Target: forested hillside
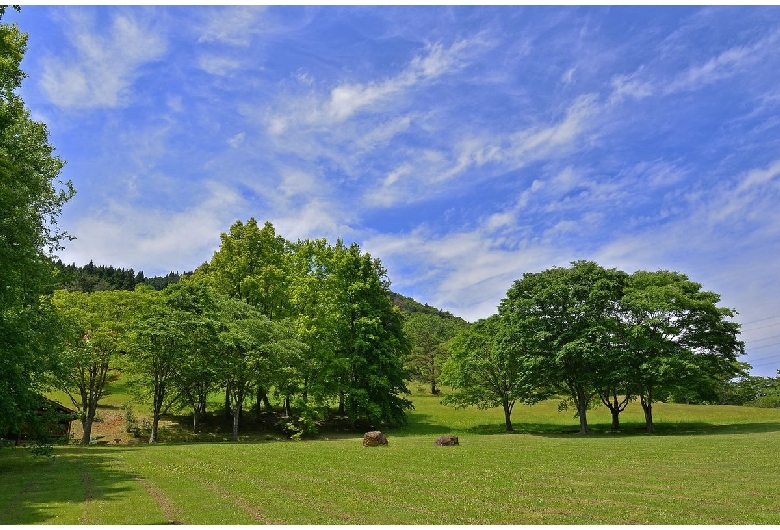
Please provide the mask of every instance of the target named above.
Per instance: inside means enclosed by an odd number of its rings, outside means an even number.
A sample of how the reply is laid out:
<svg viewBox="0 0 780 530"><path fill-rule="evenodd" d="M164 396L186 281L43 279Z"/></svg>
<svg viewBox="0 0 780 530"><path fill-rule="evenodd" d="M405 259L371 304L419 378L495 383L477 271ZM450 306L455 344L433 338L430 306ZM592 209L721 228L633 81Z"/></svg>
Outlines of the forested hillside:
<svg viewBox="0 0 780 530"><path fill-rule="evenodd" d="M59 259L54 263L57 274L56 279L56 288L89 293L97 291L122 290L134 290L136 286L143 284L148 285L157 290L161 290L171 284L178 282L181 278L193 274L190 272L180 273L172 271L164 276L146 277L142 271L135 273L134 269L125 269L108 265L95 265L92 260L88 264L79 266L74 263L66 265Z"/></svg>

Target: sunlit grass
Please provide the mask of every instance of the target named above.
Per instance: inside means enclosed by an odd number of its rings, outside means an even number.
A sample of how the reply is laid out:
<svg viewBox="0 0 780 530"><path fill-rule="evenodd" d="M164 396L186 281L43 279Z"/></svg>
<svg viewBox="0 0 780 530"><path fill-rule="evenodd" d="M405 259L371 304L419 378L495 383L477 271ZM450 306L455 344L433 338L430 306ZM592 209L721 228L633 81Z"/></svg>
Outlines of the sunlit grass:
<svg viewBox="0 0 780 530"><path fill-rule="evenodd" d="M558 403L552 400L530 407L518 404L513 415L516 433L504 433L501 410L454 409L440 405L441 397L416 393L408 426L388 431L388 447L363 448L360 434L299 442L206 443L57 448L53 461L36 459L19 448L0 451L0 474L15 479L0 481L0 523L114 524L176 522L195 524L246 524L267 523L310 524L780 524L780 465L775 451L780 442L780 410L722 406L655 405L658 434L645 434L641 407L634 403L622 416L622 432L610 433L610 414L602 407L588 412L594 436L574 434L579 424L571 411L558 413ZM439 434L459 435L459 447L435 447L433 441Z"/></svg>

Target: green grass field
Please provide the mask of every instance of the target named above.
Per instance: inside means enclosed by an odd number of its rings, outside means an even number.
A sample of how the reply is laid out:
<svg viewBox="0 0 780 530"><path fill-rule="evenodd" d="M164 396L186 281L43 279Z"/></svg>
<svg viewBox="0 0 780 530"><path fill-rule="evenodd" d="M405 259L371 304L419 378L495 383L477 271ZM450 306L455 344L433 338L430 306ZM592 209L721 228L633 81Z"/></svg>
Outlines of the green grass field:
<svg viewBox="0 0 780 530"><path fill-rule="evenodd" d="M609 433L609 412L602 408L589 413L595 434L585 437L572 433L579 425L570 412L558 413L556 401L530 407L518 405L513 416L517 433L505 434L500 410L452 409L439 404L440 398L416 393L408 426L388 432L389 446L364 449L359 434L306 441L258 441L239 443L173 443L55 448L55 458L35 458L23 449L3 449L0 458L0 524L133 524L137 523L234 524L280 523L293 524L579 524L780 524L780 410L724 406L656 405L657 434L645 435L639 405L624 412L622 433ZM435 447L432 440L444 433L460 436L460 447Z"/></svg>

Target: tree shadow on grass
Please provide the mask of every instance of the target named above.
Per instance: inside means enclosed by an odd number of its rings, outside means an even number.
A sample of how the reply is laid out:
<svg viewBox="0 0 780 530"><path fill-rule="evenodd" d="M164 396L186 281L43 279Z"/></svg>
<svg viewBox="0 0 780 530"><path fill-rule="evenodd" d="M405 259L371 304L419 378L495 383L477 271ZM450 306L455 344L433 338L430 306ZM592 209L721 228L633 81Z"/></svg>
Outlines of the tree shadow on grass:
<svg viewBox="0 0 780 530"><path fill-rule="evenodd" d="M132 474L116 469L116 463L108 454L123 450L119 448L105 449L92 447L81 449L56 450L53 458L34 457L21 448L10 448L0 449L0 494L0 525L41 524L55 522L59 524L72 524L87 523L91 521L80 521L77 515L73 521L54 520L61 515L59 505L85 505L90 502L112 502L119 501L131 492L138 492L134 485L135 478Z"/></svg>
<svg viewBox="0 0 780 530"><path fill-rule="evenodd" d="M407 436L436 435L449 434L453 432L452 428L448 426L439 424L432 420L436 416L417 412L407 412L407 423L400 427L389 429L393 436L403 437Z"/></svg>
<svg viewBox="0 0 780 530"><path fill-rule="evenodd" d="M610 423L603 423L588 424L592 432L587 436L608 437L647 436L679 436L739 434L750 434L780 432L780 423L775 422L730 424L717 424L702 422L654 423L655 433L648 433L644 423L634 422L627 422L622 425L620 430L612 432ZM514 431L506 432L504 424L479 424L467 429L468 433L477 435L516 434L523 434L548 437L561 437L580 436L580 428L576 425L569 426L558 424L532 423L513 423Z"/></svg>

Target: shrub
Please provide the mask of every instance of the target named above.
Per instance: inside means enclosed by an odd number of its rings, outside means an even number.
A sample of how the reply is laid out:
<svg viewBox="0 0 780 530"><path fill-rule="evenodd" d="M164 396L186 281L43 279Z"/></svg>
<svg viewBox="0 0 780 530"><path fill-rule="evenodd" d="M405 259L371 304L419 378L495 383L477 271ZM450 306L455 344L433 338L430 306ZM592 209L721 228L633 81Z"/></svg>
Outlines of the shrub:
<svg viewBox="0 0 780 530"><path fill-rule="evenodd" d="M749 404L752 406L762 408L780 408L780 395L769 395L760 397Z"/></svg>

